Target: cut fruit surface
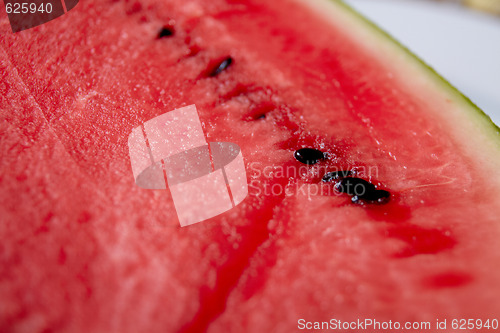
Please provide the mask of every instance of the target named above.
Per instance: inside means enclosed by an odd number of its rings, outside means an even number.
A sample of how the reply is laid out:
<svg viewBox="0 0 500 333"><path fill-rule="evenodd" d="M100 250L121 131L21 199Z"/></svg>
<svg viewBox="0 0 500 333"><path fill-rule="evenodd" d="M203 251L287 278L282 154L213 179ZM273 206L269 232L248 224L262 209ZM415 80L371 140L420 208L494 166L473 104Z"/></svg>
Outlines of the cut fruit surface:
<svg viewBox="0 0 500 333"><path fill-rule="evenodd" d="M500 315L500 245L500 223L499 131L484 114L410 53L342 3L325 1L253 0L87 1L63 16L40 27L12 34L6 18L0 20L0 203L0 331L17 332L69 331L74 332L287 332L298 330L298 321L356 320L363 317L396 322L451 320L457 318L495 319ZM181 229L169 191L144 190L135 185L126 142L131 130L162 113L195 103L208 141L231 142L240 145L246 167L250 195L239 205L221 216ZM390 196L379 202L334 185L350 176L350 182Z"/></svg>

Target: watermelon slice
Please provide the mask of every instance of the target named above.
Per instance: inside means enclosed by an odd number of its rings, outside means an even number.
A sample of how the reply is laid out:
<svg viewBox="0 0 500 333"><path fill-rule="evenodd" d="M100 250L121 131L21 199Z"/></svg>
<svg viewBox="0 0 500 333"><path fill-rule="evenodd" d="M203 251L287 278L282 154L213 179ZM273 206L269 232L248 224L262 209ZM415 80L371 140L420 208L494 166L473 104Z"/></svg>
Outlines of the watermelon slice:
<svg viewBox="0 0 500 333"><path fill-rule="evenodd" d="M0 23L0 106L0 236L0 332L287 332L370 318L381 323L427 323L447 322L440 332L453 331L460 320L474 319L473 330L493 330L500 314L499 195L499 131L482 112L401 46L339 1L192 0L143 1L86 0L63 16L36 28L13 34L3 8ZM126 142L132 129L159 115L193 103L197 107L207 141L233 142L242 148L248 180L248 198L228 212L198 224L181 229L169 191L142 189L135 185ZM370 190L371 198L346 189L349 184L362 184ZM365 331L380 331L386 327L367 326Z"/></svg>

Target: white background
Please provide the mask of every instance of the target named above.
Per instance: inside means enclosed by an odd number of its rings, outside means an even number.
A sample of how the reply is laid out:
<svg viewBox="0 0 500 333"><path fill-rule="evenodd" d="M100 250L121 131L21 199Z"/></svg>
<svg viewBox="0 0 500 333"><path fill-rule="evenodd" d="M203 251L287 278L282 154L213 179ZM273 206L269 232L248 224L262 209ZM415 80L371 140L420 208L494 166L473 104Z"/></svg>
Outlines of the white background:
<svg viewBox="0 0 500 333"><path fill-rule="evenodd" d="M376 23L426 62L468 97L495 121L496 125L500 125L500 17L494 16L471 10L449 2L437 2L421 0L346 0L349 4Z"/></svg>

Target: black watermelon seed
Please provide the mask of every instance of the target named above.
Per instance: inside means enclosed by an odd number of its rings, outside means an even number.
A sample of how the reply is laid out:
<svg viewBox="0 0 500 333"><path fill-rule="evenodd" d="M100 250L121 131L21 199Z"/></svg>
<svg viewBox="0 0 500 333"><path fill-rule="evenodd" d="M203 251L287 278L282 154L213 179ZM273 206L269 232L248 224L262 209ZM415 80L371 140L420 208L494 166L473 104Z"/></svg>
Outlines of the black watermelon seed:
<svg viewBox="0 0 500 333"><path fill-rule="evenodd" d="M340 192L348 194L348 195L362 197L376 190L375 186L369 182L365 180L358 178L348 177L350 178L345 178L339 181L334 187Z"/></svg>
<svg viewBox="0 0 500 333"><path fill-rule="evenodd" d="M390 198L390 192L383 190L378 190L375 185L361 178L352 177L340 178L339 173L344 173L347 171L341 171L326 174L322 181L330 181L333 179L337 179L338 181L335 185L335 189L340 192L352 196L351 201L354 203L359 203L363 204L364 202L375 203L387 203Z"/></svg>
<svg viewBox="0 0 500 333"><path fill-rule="evenodd" d="M327 154L322 152L319 150L311 148L303 148L296 151L295 150L294 156L296 160L304 164L312 165L317 163L321 160L327 158Z"/></svg>
<svg viewBox="0 0 500 333"><path fill-rule="evenodd" d="M368 200L379 201L387 199L390 197L390 192L389 192L385 190L375 190L369 197L365 198ZM365 199L364 197L363 199Z"/></svg>
<svg viewBox="0 0 500 333"><path fill-rule="evenodd" d="M382 190L373 190L375 191L368 192L363 195L359 196L356 195L352 197L352 202L356 203L360 201L360 200L372 202L384 203L388 202L390 197L390 193L388 191Z"/></svg>
<svg viewBox="0 0 500 333"><path fill-rule="evenodd" d="M337 180L353 175L353 172L349 170L343 170L345 171L340 171L330 172L326 173L322 179L323 182L330 182L333 180Z"/></svg>
<svg viewBox="0 0 500 333"><path fill-rule="evenodd" d="M173 27L167 26L163 26L158 33L157 38L159 39L171 36L174 34L174 30Z"/></svg>
<svg viewBox="0 0 500 333"><path fill-rule="evenodd" d="M212 77L216 76L225 70L233 63L233 59L231 57L227 57L219 63L211 73L209 73L209 76Z"/></svg>

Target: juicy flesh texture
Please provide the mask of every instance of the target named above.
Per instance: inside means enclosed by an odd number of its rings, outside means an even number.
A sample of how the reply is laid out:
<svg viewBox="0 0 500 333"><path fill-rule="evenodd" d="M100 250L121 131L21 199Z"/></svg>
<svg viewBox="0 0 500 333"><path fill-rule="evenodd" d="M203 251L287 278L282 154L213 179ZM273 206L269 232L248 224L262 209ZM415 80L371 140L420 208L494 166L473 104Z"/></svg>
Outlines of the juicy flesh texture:
<svg viewBox="0 0 500 333"><path fill-rule="evenodd" d="M343 320L369 317L384 320L430 320L449 318L487 318L499 312L500 279L497 222L498 200L480 165L451 138L437 111L424 94L409 89L404 73L391 71L390 60L383 64L348 36L346 28L328 24L296 4L283 1L93 1L88 0L60 18L34 29L11 35L4 13L1 28L0 205L0 330L14 332L62 331L83 332L196 332L205 331L287 332L296 329L298 319L326 321L333 317ZM208 140L239 143L247 166L250 196L232 211L196 225L180 229L169 192L144 190L134 185L126 142L131 129L162 113L196 103ZM372 171L369 180L392 192L391 201L385 205L354 205L346 195L323 194L330 186L319 182L325 172L354 167ZM292 152L303 147L317 147L331 156L316 169L296 162ZM213 78L206 75L228 55L234 63ZM158 31L166 25L175 27L174 35L158 39Z"/></svg>

